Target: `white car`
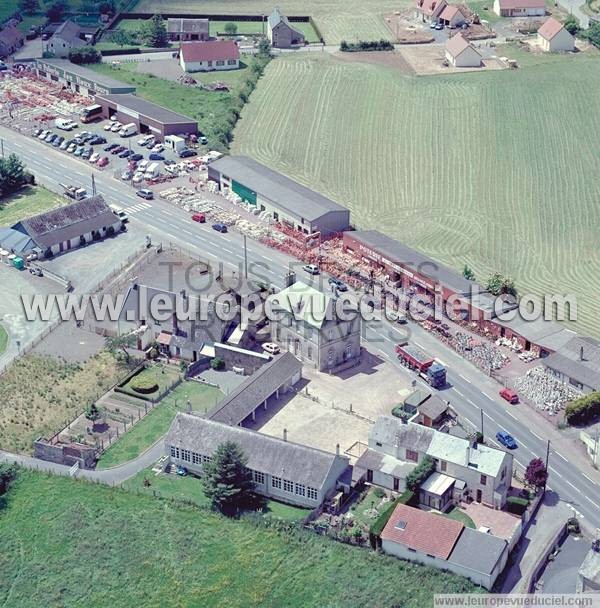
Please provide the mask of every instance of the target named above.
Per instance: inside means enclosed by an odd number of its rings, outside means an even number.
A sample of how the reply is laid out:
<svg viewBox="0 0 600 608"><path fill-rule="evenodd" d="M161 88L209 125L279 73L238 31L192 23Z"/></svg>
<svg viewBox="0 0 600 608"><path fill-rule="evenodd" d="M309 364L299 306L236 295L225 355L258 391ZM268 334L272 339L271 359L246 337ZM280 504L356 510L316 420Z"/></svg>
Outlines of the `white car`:
<svg viewBox="0 0 600 608"><path fill-rule="evenodd" d="M160 143L158 143L152 147L151 152L158 153L160 153L164 151L164 145Z"/></svg>
<svg viewBox="0 0 600 608"><path fill-rule="evenodd" d="M75 143L73 143L68 146L67 151L69 153L74 153L77 148L77 144Z"/></svg>
<svg viewBox="0 0 600 608"><path fill-rule="evenodd" d="M145 174L137 172L139 173L135 173L132 179L133 183L136 184L140 183L142 182L144 178L144 175Z"/></svg>
<svg viewBox="0 0 600 608"><path fill-rule="evenodd" d="M153 135L147 135L137 140L137 144L141 146L146 146L149 141L155 139Z"/></svg>
<svg viewBox="0 0 600 608"><path fill-rule="evenodd" d="M132 171L128 170L125 170L121 175L121 179L125 181L131 180L133 176L133 175Z"/></svg>
<svg viewBox="0 0 600 608"><path fill-rule="evenodd" d="M266 352L273 355L278 354L280 351L280 346L275 343L266 343L262 345L262 349Z"/></svg>
<svg viewBox="0 0 600 608"><path fill-rule="evenodd" d="M68 146L69 147L71 140L65 139L61 144L59 147L60 150L67 150Z"/></svg>
<svg viewBox="0 0 600 608"><path fill-rule="evenodd" d="M90 156L89 161L91 163L95 163L99 160L100 156L100 154L96 152L97 153L94 153Z"/></svg>
<svg viewBox="0 0 600 608"><path fill-rule="evenodd" d="M110 131L112 127L117 122L115 121L111 121L104 125L103 129L106 131Z"/></svg>
<svg viewBox="0 0 600 608"><path fill-rule="evenodd" d="M303 266L303 270L312 275L318 275L321 273L320 272L319 268L315 265L311 264L308 264Z"/></svg>
<svg viewBox="0 0 600 608"><path fill-rule="evenodd" d="M121 128L123 125L119 122L117 121L111 126L110 131L113 132L118 132Z"/></svg>
<svg viewBox="0 0 600 608"><path fill-rule="evenodd" d="M49 130L44 130L38 135L38 139L40 140L44 140L47 137L50 132Z"/></svg>

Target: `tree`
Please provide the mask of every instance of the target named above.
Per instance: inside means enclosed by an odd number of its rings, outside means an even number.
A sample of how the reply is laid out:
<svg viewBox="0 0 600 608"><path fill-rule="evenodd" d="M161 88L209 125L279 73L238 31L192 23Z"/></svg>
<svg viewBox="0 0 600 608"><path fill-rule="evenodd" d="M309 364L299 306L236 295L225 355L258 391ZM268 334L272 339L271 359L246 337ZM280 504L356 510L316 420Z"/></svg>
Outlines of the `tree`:
<svg viewBox="0 0 600 608"><path fill-rule="evenodd" d="M93 403L87 407L85 413L85 417L93 423L94 423L101 417L101 413L96 404Z"/></svg>
<svg viewBox="0 0 600 608"><path fill-rule="evenodd" d="M464 278L471 281L475 281L475 274L471 268L466 264L465 263L462 273Z"/></svg>
<svg viewBox="0 0 600 608"><path fill-rule="evenodd" d="M40 11L40 5L38 0L19 0L19 7L21 11L28 15L32 15Z"/></svg>
<svg viewBox="0 0 600 608"><path fill-rule="evenodd" d="M236 24L232 22L227 22L224 27L224 28L225 33L232 36L236 34L238 29L237 24Z"/></svg>
<svg viewBox="0 0 600 608"><path fill-rule="evenodd" d="M50 5L46 11L46 16L50 22L57 22L62 21L65 14L68 8L67 3L63 0L58 0L51 5Z"/></svg>
<svg viewBox="0 0 600 608"><path fill-rule="evenodd" d="M204 464L202 481L204 494L210 499L213 507L224 513L232 514L244 506L252 502L254 498L252 475L251 471L246 467L247 459L239 446L233 442L224 442L217 447L210 462Z"/></svg>
<svg viewBox="0 0 600 608"><path fill-rule="evenodd" d="M516 296L517 292L514 282L512 278L506 277L499 273L493 273L488 279L486 289L491 293L496 296L504 294L508 294Z"/></svg>
<svg viewBox="0 0 600 608"><path fill-rule="evenodd" d="M6 158L0 159L0 196L4 196L12 193L18 190L22 186L27 183L33 183L33 176L27 172L24 164L16 154L11 154Z"/></svg>
<svg viewBox="0 0 600 608"><path fill-rule="evenodd" d="M269 41L265 38L261 38L258 45L258 52L259 56L268 57L270 57L271 53L271 47Z"/></svg>
<svg viewBox="0 0 600 608"><path fill-rule="evenodd" d="M567 31L575 37L581 30L578 20L572 15L569 15L565 21L564 26Z"/></svg>
<svg viewBox="0 0 600 608"><path fill-rule="evenodd" d="M15 478L17 474L17 469L16 465L12 464L4 463L0 463L0 496L4 494L8 489L10 485Z"/></svg>
<svg viewBox="0 0 600 608"><path fill-rule="evenodd" d="M585 31L581 32L580 36L586 38L594 45L600 48L600 23L596 22L592 22L589 28Z"/></svg>
<svg viewBox="0 0 600 608"><path fill-rule="evenodd" d="M160 15L155 14L151 19L147 20L142 24L140 32L140 37L144 45L155 48L166 47L168 39L166 27L164 21Z"/></svg>
<svg viewBox="0 0 600 608"><path fill-rule="evenodd" d="M69 59L72 63L79 64L85 64L100 63L102 58L101 53L93 47L84 46L86 47L74 48L69 51Z"/></svg>
<svg viewBox="0 0 600 608"><path fill-rule="evenodd" d="M111 32L109 37L111 42L124 47L130 46L134 44L134 39L131 33L127 31L118 29L113 32Z"/></svg>
<svg viewBox="0 0 600 608"><path fill-rule="evenodd" d="M530 487L539 490L545 486L548 478L548 473L544 462L539 458L534 458L529 463L525 472L525 480Z"/></svg>
<svg viewBox="0 0 600 608"><path fill-rule="evenodd" d="M135 334L131 333L114 337L107 337L105 340L105 348L113 355L119 351L123 352L126 364L130 362L130 355L127 349L132 348L136 345L136 339Z"/></svg>

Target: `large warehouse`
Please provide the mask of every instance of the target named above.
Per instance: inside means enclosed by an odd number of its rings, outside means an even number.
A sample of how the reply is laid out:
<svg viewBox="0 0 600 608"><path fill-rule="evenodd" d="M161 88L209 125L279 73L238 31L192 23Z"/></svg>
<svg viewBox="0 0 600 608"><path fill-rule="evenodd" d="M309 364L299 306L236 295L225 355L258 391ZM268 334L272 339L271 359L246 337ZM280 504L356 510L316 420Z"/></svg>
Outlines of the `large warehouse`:
<svg viewBox="0 0 600 608"><path fill-rule="evenodd" d="M125 124L135 122L140 133L151 133L161 139L167 135L196 134L198 130L197 122L189 117L177 113L132 94L102 94L94 96L96 103L102 106L102 118L115 117L119 121Z"/></svg>
<svg viewBox="0 0 600 608"><path fill-rule="evenodd" d="M36 59L36 71L39 76L68 87L75 92L85 95L92 96L96 94L114 94L135 93L136 87L97 73L83 66L75 64L66 59Z"/></svg>
<svg viewBox="0 0 600 608"><path fill-rule="evenodd" d="M350 220L349 210L304 186L248 157L242 156L225 156L210 163L208 169L208 177L219 184L220 189L229 188L247 202L270 214L274 220L284 223L306 234L320 233L325 236L348 229Z"/></svg>

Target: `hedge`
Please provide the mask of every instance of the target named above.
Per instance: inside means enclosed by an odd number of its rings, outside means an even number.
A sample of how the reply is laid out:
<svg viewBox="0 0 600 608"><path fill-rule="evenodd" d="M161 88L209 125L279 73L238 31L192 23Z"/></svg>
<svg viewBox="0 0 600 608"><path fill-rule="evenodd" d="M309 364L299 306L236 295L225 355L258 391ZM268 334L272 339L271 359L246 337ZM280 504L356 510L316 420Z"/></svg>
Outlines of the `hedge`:
<svg viewBox="0 0 600 608"><path fill-rule="evenodd" d="M408 474L406 478L406 487L414 492L418 491L420 484L428 478L435 470L435 462L430 456L426 456L411 473Z"/></svg>
<svg viewBox="0 0 600 608"><path fill-rule="evenodd" d="M512 513L518 515L522 515L526 510L530 502L527 499L514 496L507 497L507 510Z"/></svg>
<svg viewBox="0 0 600 608"><path fill-rule="evenodd" d="M136 376L130 381L129 385L132 390L139 393L146 394L150 394L155 392L159 390L159 385L154 379L142 376Z"/></svg>
<svg viewBox="0 0 600 608"><path fill-rule="evenodd" d="M598 416L600 416L600 392L594 392L581 397L568 404L565 409L565 415L569 424L579 424L586 423Z"/></svg>
<svg viewBox="0 0 600 608"><path fill-rule="evenodd" d="M407 490L394 500L390 502L388 506L382 512L371 526L369 532L369 537L372 548L374 549L378 547L380 542L380 535L398 504L403 504L411 506L416 506L417 502L416 498L416 494L409 490Z"/></svg>

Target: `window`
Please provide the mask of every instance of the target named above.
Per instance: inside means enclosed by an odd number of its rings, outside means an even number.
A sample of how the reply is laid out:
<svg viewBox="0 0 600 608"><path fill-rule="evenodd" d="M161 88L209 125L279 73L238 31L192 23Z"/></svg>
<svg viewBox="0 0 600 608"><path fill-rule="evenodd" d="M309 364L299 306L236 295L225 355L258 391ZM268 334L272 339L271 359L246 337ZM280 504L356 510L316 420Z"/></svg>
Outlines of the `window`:
<svg viewBox="0 0 600 608"><path fill-rule="evenodd" d="M316 489L308 486L307 491L307 496L310 500L314 500L316 501L318 497L318 493Z"/></svg>
<svg viewBox="0 0 600 608"><path fill-rule="evenodd" d="M193 452L192 453L192 463L195 464L201 464L202 458L200 454Z"/></svg>
<svg viewBox="0 0 600 608"><path fill-rule="evenodd" d="M207 463L211 461L211 457L210 456L202 455L202 461L203 463Z"/></svg>
<svg viewBox="0 0 600 608"><path fill-rule="evenodd" d="M418 452L408 449L406 451L406 460L409 461L414 462L418 462Z"/></svg>
<svg viewBox="0 0 600 608"><path fill-rule="evenodd" d="M225 64L224 60L217 60L216 63L217 66L223 66Z"/></svg>
<svg viewBox="0 0 600 608"><path fill-rule="evenodd" d="M284 491L289 493L293 493L293 482L285 479L283 481L283 487Z"/></svg>
<svg viewBox="0 0 600 608"><path fill-rule="evenodd" d="M272 487L277 489L281 489L282 485L282 479L279 477L273 476L272 479Z"/></svg>
<svg viewBox="0 0 600 608"><path fill-rule="evenodd" d="M227 61L227 64L230 65L236 65L236 60L231 59Z"/></svg>
<svg viewBox="0 0 600 608"><path fill-rule="evenodd" d="M212 65L212 60L209 60L208 62L207 60L207 64L210 68Z"/></svg>
<svg viewBox="0 0 600 608"><path fill-rule="evenodd" d="M447 462L442 460L441 462L440 460L440 469L443 473L444 472L447 470Z"/></svg>
<svg viewBox="0 0 600 608"><path fill-rule="evenodd" d="M504 467L501 472L501 480L504 480L506 474L506 470Z"/></svg>
<svg viewBox="0 0 600 608"><path fill-rule="evenodd" d="M191 462L191 454L190 450L182 449L181 452L181 458L182 460L187 462Z"/></svg>
<svg viewBox="0 0 600 608"><path fill-rule="evenodd" d="M265 477L264 473L256 471L253 471L253 478L254 482L258 484L263 485L265 484Z"/></svg>
<svg viewBox="0 0 600 608"><path fill-rule="evenodd" d="M295 494L296 494L300 496L305 496L306 494L306 487L302 484L295 483Z"/></svg>
<svg viewBox="0 0 600 608"><path fill-rule="evenodd" d="M307 348L307 358L310 360L312 360L312 347L309 345Z"/></svg>
<svg viewBox="0 0 600 608"><path fill-rule="evenodd" d="M482 485L486 485L487 481L487 479L485 475L481 475L480 478L480 484Z"/></svg>
<svg viewBox="0 0 600 608"><path fill-rule="evenodd" d="M173 458L179 459L179 448L177 447L171 446L170 451L172 459Z"/></svg>
<svg viewBox="0 0 600 608"><path fill-rule="evenodd" d="M382 443L380 442L376 442L376 446L381 447L382 447Z"/></svg>

